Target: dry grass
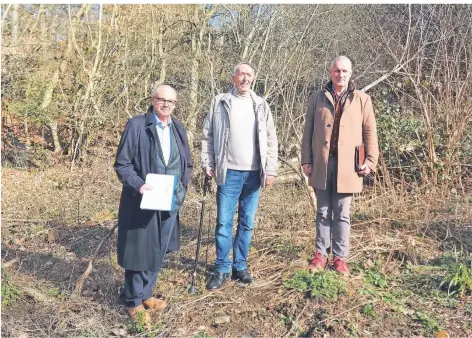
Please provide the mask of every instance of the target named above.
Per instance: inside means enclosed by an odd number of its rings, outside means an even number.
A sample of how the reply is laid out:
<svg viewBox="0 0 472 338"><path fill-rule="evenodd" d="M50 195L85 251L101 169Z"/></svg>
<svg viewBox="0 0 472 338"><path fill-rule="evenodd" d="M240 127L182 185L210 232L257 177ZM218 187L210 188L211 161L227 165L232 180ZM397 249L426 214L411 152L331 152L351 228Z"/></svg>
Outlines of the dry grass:
<svg viewBox="0 0 472 338"><path fill-rule="evenodd" d="M428 278L422 269L431 265L434 260L456 250L461 252L460 257L467 257L472 247L471 229L466 226L471 217L470 192L463 194L425 187L415 191L384 191L378 186L356 197L352 210L351 255L350 259L353 275L348 281L348 293L335 301L306 298L302 293L284 288L283 282L296 271L305 268L314 248L314 214L302 189L292 184L276 185L263 192L249 259L249 266L257 281L247 289L232 282L219 291L210 293L204 290L204 282L211 270L215 255L213 235L216 212L213 190L207 200L204 239L200 257L198 291L197 295L188 295L188 290L196 243L201 191L198 177L191 188L182 212L183 234L182 251L167 256L165 267L160 274L156 292L164 294L170 305L163 313L154 314L154 326L146 336L163 336L308 336L386 335L391 336L431 334L440 323L452 336L472 335L472 329L467 322L470 298L460 299L445 298L434 278ZM119 198L120 188L109 161L97 159L86 169L73 172L61 167L39 172L4 169L2 199L2 259L4 263L18 257L18 262L5 270L13 293L10 304L3 306L2 331L6 336L17 337L22 334L32 337L85 336L139 335L129 321L119 298L123 271L116 263L116 237L105 244L84 287L82 297L75 299L68 298L77 280L83 272L95 248L115 221ZM386 288L373 287L366 282L366 273L373 270L374 264L380 264L378 274L389 280ZM216 324L220 316L229 316L229 323ZM208 247L208 265L205 277L205 255ZM438 291L436 298L429 294Z"/></svg>

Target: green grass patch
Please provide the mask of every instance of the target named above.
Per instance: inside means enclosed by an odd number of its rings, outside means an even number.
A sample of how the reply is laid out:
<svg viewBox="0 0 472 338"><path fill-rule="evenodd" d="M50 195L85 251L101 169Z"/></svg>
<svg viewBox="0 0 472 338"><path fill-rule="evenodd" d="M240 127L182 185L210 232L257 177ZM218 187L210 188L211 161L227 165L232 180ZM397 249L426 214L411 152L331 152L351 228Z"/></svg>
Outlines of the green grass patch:
<svg viewBox="0 0 472 338"><path fill-rule="evenodd" d="M374 267L373 267L365 272L366 281L370 284L377 287L382 288L386 287L387 285L387 276L382 272L381 261L377 260L375 263Z"/></svg>
<svg viewBox="0 0 472 338"><path fill-rule="evenodd" d="M448 295L458 294L461 297L472 294L472 261L470 264L462 263L455 264L441 284L440 286L447 288Z"/></svg>
<svg viewBox="0 0 472 338"><path fill-rule="evenodd" d="M388 279L386 275L382 271L381 260L376 260L372 268L367 267L361 263L351 263L351 274L355 276L364 275L366 280L369 284L379 288L385 288L388 284Z"/></svg>
<svg viewBox="0 0 472 338"><path fill-rule="evenodd" d="M441 325L437 321L437 320L433 318L422 312L419 312L419 311L414 314L413 319L419 323L427 333L431 334L442 330L443 329Z"/></svg>
<svg viewBox="0 0 472 338"><path fill-rule="evenodd" d="M295 319L295 317L290 315L284 315L280 320L281 324L286 327L290 327L294 323Z"/></svg>
<svg viewBox="0 0 472 338"><path fill-rule="evenodd" d="M207 334L203 331L199 331L194 337L195 338L213 338L213 337Z"/></svg>
<svg viewBox="0 0 472 338"><path fill-rule="evenodd" d="M142 311L137 313L135 322L134 323L134 330L138 333L142 333L146 331L147 331L148 328L146 322L146 313Z"/></svg>
<svg viewBox="0 0 472 338"><path fill-rule="evenodd" d="M63 300L67 299L67 296L62 293L59 289L60 288L50 288L52 289L48 289L44 290L45 293L50 296Z"/></svg>
<svg viewBox="0 0 472 338"><path fill-rule="evenodd" d="M301 245L297 245L288 240L280 240L275 244L275 248L281 256L286 257L296 257L300 252L304 250L304 247Z"/></svg>
<svg viewBox="0 0 472 338"><path fill-rule="evenodd" d="M18 289L12 284L7 273L5 269L2 268L1 273L1 301L2 307L7 307L12 304L14 300L18 297L19 293Z"/></svg>
<svg viewBox="0 0 472 338"><path fill-rule="evenodd" d="M382 301L388 304L393 305L403 305L405 299L406 299L412 295L412 294L409 290L397 289L392 289L388 291L387 291L382 294Z"/></svg>
<svg viewBox="0 0 472 338"><path fill-rule="evenodd" d="M368 270L366 273L366 281L372 285L381 288L383 288L387 286L387 279L386 275L375 269L371 269L373 270Z"/></svg>
<svg viewBox="0 0 472 338"><path fill-rule="evenodd" d="M313 274L305 270L299 270L292 277L284 281L284 287L291 289L295 289L306 293L309 297L314 298L320 297L328 299L337 300L341 295L346 293L347 289L347 285L345 281L340 278L336 272L327 270L318 272Z"/></svg>
<svg viewBox="0 0 472 338"><path fill-rule="evenodd" d="M362 306L360 311L363 316L367 318L376 318L377 316L375 309L373 304L367 304L363 306Z"/></svg>
<svg viewBox="0 0 472 338"><path fill-rule="evenodd" d="M472 316L472 302L470 303L466 303L464 306L464 314Z"/></svg>
<svg viewBox="0 0 472 338"><path fill-rule="evenodd" d="M359 294L362 295L367 296L371 296L375 298L381 297L380 296L381 294L378 289L374 287L371 285L365 285L364 287L359 290Z"/></svg>

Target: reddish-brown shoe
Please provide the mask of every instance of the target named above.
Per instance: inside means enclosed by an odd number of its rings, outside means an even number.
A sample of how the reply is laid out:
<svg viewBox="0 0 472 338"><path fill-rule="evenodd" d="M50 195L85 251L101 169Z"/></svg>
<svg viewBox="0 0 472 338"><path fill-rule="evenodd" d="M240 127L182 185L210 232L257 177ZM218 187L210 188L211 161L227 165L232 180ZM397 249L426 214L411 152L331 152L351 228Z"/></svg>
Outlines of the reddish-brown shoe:
<svg viewBox="0 0 472 338"><path fill-rule="evenodd" d="M163 310L167 305L166 301L160 299L154 298L156 297L152 297L148 299L143 301L143 304L146 309L159 310Z"/></svg>
<svg viewBox="0 0 472 338"><path fill-rule="evenodd" d="M341 258L339 257L335 257L333 261L333 265L337 273L345 277L348 277L350 273L348 264Z"/></svg>
<svg viewBox="0 0 472 338"><path fill-rule="evenodd" d="M313 273L319 271L324 270L327 264L327 257L316 251L315 250L314 257L309 266L309 271Z"/></svg>
<svg viewBox="0 0 472 338"><path fill-rule="evenodd" d="M140 305L136 307L127 307L127 310L128 314L135 323L139 323L143 325L148 326L151 324L151 318L150 314L146 311L143 305Z"/></svg>

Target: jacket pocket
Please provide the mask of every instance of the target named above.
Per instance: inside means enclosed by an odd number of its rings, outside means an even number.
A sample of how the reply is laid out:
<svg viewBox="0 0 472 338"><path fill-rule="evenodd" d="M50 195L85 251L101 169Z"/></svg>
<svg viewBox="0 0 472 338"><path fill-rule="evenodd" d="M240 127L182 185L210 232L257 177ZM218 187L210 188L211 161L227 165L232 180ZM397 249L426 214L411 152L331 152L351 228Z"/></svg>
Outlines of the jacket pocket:
<svg viewBox="0 0 472 338"><path fill-rule="evenodd" d="M186 194L186 190L181 181L180 179L174 192L174 194L175 198L173 211L178 211L183 204Z"/></svg>

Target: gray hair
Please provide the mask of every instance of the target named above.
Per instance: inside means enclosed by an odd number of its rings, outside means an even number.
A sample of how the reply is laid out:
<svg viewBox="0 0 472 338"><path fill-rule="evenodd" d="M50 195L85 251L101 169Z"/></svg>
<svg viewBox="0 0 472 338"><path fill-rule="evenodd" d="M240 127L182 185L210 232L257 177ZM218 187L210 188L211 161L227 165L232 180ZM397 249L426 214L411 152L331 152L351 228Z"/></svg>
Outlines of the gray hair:
<svg viewBox="0 0 472 338"><path fill-rule="evenodd" d="M158 96L158 92L162 90L172 91L174 94L175 92L175 96L177 96L177 93L175 89L169 85L165 84L161 84L163 85L160 85L156 88L151 96L151 98L154 98Z"/></svg>
<svg viewBox="0 0 472 338"><path fill-rule="evenodd" d="M342 56L338 56L331 62L330 69L334 66L337 61L341 61L348 62L350 66L350 67L352 71L352 63L350 59L348 57L341 55Z"/></svg>
<svg viewBox="0 0 472 338"><path fill-rule="evenodd" d="M255 69L250 63L246 62L240 62L242 63L238 63L234 68L232 73L231 74L233 77L236 74L240 66L245 65L249 66L252 70L254 75L255 73Z"/></svg>

